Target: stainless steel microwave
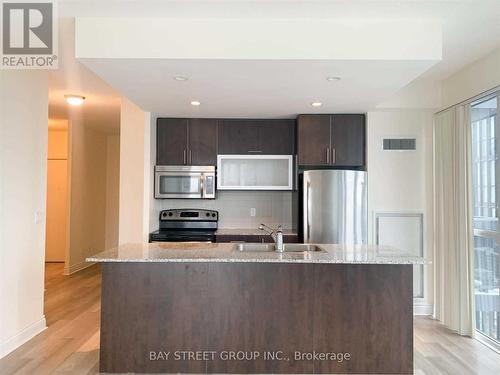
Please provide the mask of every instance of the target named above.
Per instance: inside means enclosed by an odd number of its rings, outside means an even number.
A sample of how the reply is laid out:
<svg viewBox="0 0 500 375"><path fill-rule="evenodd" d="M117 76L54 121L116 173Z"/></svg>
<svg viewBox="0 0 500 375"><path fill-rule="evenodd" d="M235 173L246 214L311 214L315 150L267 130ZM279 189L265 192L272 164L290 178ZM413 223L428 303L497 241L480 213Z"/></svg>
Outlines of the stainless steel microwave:
<svg viewBox="0 0 500 375"><path fill-rule="evenodd" d="M208 199L215 199L215 166L155 166L155 190L154 197L160 199L173 198Z"/></svg>

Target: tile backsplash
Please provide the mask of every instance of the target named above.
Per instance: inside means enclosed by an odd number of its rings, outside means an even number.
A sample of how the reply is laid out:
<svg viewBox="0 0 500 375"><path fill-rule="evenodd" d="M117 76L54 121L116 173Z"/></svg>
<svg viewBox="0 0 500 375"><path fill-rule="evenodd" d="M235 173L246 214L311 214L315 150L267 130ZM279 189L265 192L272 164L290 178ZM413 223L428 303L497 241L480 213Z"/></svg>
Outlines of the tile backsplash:
<svg viewBox="0 0 500 375"><path fill-rule="evenodd" d="M283 225L284 229L292 229L293 225L293 203L293 193L289 191L218 191L216 200L176 199L171 199L155 200L152 208L150 224L150 229L155 231L158 227L158 215L161 210L166 209L192 208L217 210L219 213L219 228L252 228L257 227L261 222L271 226L281 224ZM255 216L250 215L252 208L255 208Z"/></svg>

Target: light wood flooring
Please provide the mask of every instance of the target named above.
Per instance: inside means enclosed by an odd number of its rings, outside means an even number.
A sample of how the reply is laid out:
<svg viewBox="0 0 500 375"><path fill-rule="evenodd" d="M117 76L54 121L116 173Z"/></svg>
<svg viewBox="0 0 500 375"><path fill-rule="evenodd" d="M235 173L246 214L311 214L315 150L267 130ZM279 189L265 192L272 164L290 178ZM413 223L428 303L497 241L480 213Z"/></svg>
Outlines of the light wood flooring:
<svg viewBox="0 0 500 375"><path fill-rule="evenodd" d="M0 375L15 374L98 374L98 369L100 294L100 283L101 277L99 264L69 276L62 276L63 264L47 263L46 271L45 312L48 328L12 353L0 360ZM475 340L456 335L431 319L419 317L415 319L415 374L422 375L461 375L479 375L500 374L500 355Z"/></svg>

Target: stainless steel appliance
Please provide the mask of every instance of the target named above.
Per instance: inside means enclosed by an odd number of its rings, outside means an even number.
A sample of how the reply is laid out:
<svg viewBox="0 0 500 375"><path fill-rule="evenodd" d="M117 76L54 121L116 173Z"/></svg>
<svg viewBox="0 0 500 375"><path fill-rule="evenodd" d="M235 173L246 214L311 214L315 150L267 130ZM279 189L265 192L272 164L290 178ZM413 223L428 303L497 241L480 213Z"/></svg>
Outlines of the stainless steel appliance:
<svg viewBox="0 0 500 375"><path fill-rule="evenodd" d="M367 244L367 175L365 171L342 170L309 170L299 174L299 195L300 199L299 210L299 228L303 242L310 243Z"/></svg>
<svg viewBox="0 0 500 375"><path fill-rule="evenodd" d="M215 198L215 166L155 166L155 198L184 198L211 199Z"/></svg>
<svg viewBox="0 0 500 375"><path fill-rule="evenodd" d="M218 227L218 212L211 210L185 209L171 209L161 211L159 217L159 230L150 233L149 242L215 242L215 232Z"/></svg>

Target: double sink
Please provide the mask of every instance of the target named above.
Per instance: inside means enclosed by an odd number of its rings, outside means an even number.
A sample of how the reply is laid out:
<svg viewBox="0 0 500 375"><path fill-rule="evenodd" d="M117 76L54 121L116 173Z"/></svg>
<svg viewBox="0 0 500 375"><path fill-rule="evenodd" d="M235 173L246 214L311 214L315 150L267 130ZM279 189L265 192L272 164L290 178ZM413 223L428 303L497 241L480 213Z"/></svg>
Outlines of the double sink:
<svg viewBox="0 0 500 375"><path fill-rule="evenodd" d="M275 244L271 243L268 244L264 243L241 243L235 245L235 250L242 252L278 252L276 249ZM305 244L289 243L283 245L283 253L298 253L321 252L326 252L323 248L313 244Z"/></svg>

